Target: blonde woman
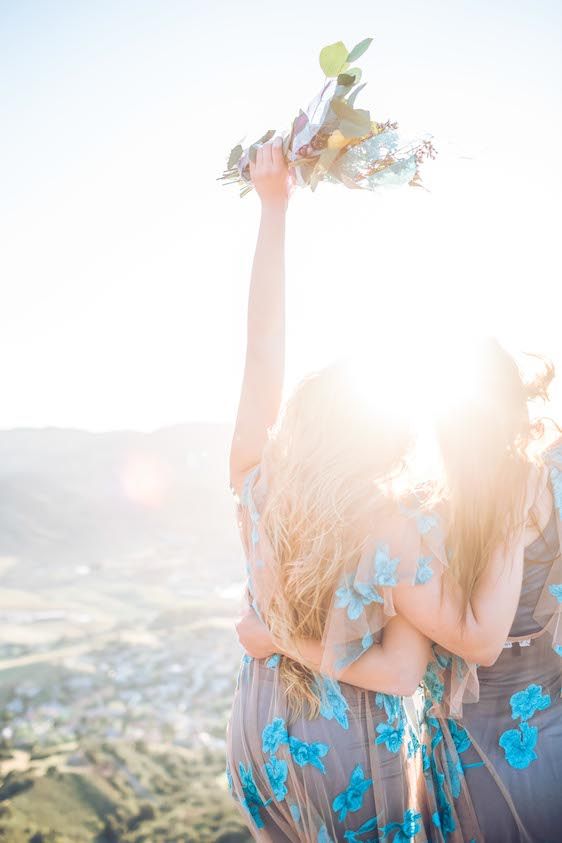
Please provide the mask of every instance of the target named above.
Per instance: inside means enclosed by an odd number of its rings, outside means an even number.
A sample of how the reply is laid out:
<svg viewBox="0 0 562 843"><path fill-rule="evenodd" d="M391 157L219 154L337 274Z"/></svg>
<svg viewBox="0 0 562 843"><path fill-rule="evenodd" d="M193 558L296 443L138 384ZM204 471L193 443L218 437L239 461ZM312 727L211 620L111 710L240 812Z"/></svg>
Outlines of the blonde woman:
<svg viewBox="0 0 562 843"><path fill-rule="evenodd" d="M228 779L256 840L301 841L440 839L434 823L440 809L434 807L418 739L400 695L415 691L430 655L428 638L393 611L392 592L399 585L427 583L433 565L445 565L443 542L435 519L418 508L415 501L398 501L391 490L411 443L409 426L381 411L377 412L356 398L342 367L332 366L304 380L280 413L284 354L284 228L288 197L287 172L279 144L260 147L251 175L263 207L250 288L246 366L231 455L231 482L240 499L239 520L248 562L248 586L251 605L275 638L275 652L264 660L244 658L228 730ZM471 594L472 615L461 632L457 621L464 602L459 589L449 588L444 606L434 602L444 625L457 628L447 642L468 660L492 661L504 641L516 606L522 566L522 530L506 551L513 562L505 579L502 606L489 599L505 560L497 554Z"/></svg>
<svg viewBox="0 0 562 843"><path fill-rule="evenodd" d="M394 588L394 606L401 615L439 645L424 679L425 701L422 725L427 804L431 812L435 839L499 841L556 841L562 835L562 804L558 794L562 768L561 668L562 664L562 561L559 548L562 536L562 440L555 443L537 461L529 458L529 446L540 430L530 422L528 401L545 394L553 372L548 369L531 384L525 384L513 359L494 341L486 341L475 355L473 383L478 386L438 422L438 435L444 462L446 506L437 507L446 533L449 566L445 577L435 575L414 587L403 581ZM501 623L489 625L490 639L480 643L481 652L465 647L481 617L473 596L496 577L488 596L501 614L509 607L509 622L502 635ZM249 614L239 628L242 641L255 655L266 656L276 647L265 627ZM524 536L524 565L515 553L511 564L503 565L507 536L517 536L529 500L534 503ZM308 656L322 662L322 644L307 642ZM480 662L478 669L459 660L454 654Z"/></svg>

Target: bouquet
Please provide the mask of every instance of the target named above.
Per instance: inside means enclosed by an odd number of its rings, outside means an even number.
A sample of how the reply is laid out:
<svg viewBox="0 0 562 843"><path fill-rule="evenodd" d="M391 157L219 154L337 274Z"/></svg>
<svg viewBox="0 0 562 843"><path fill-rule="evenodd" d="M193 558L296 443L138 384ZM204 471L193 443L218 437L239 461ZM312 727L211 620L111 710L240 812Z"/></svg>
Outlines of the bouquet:
<svg viewBox="0 0 562 843"><path fill-rule="evenodd" d="M429 137L406 140L398 130L398 123L390 121L382 122L372 121L370 111L354 107L357 97L366 84L361 82L361 69L351 65L367 51L373 39L367 37L349 52L342 41L323 47L318 58L325 76L324 86L305 111L300 110L289 132L283 134L283 151L295 184L314 190L321 180L343 184L349 188L373 190L380 186L408 184L421 187L420 164L427 158L434 158L436 153ZM271 129L245 150L240 143L231 150L225 172L217 179L225 184L239 184L241 197L252 190L249 168L250 161L255 161L257 147L273 138L275 131Z"/></svg>

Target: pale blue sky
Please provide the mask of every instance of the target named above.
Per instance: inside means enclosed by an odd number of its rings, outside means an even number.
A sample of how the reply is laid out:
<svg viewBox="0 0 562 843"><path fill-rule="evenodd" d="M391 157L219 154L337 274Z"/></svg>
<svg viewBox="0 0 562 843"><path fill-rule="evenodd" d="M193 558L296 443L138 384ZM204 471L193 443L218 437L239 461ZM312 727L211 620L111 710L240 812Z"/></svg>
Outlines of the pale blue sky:
<svg viewBox="0 0 562 843"><path fill-rule="evenodd" d="M399 353L404 335L416 330L433 334L441 324L472 326L497 333L513 346L548 351L562 364L560 251L562 3L539 0L520 2L330 2L180 2L176 0L52 1L0 0L0 195L2 304L0 322L3 399L0 426L57 424L100 430L117 427L148 428L189 420L230 420L234 412L242 364L245 300L257 220L257 203L215 183L229 148L245 134L251 139L269 128L284 129L322 84L317 58L321 46L342 38L350 46L370 34L376 39L361 63L367 83L361 102L379 120L390 116L413 128L434 132L442 154L427 176L432 193L361 194L330 186L295 196L288 229L289 323L289 379L341 352L359 333L369 345L371 332L392 353Z"/></svg>

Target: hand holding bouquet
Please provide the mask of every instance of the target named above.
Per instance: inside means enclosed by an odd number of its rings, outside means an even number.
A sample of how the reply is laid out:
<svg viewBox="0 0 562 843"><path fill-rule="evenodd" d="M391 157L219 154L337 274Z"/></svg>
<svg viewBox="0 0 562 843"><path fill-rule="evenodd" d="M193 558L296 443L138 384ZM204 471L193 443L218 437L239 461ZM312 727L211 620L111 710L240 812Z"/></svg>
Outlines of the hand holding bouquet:
<svg viewBox="0 0 562 843"><path fill-rule="evenodd" d="M375 189L380 186L394 184L421 185L420 165L424 159L436 155L430 139L426 138L410 141L405 140L398 131L398 124L390 121L379 123L371 119L370 111L354 107L356 98L366 84L361 82L361 69L349 66L362 56L370 46L372 39L368 38L359 43L349 52L341 41L323 48L320 53L320 64L325 76L325 83L321 91L305 111L301 111L293 121L291 130L282 136L282 149L295 184L315 189L319 181L339 182L350 188ZM250 166L256 159L257 150L275 135L275 130L271 130L245 150L240 144L231 150L225 173L218 179L227 184L239 184L241 197L252 190Z"/></svg>

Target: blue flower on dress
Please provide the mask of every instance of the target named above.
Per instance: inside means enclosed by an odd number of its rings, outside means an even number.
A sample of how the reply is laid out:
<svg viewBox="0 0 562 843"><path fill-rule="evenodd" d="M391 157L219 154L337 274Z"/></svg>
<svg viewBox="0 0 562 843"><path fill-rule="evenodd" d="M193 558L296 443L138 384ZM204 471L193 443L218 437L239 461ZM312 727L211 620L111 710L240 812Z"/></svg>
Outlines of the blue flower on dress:
<svg viewBox="0 0 562 843"><path fill-rule="evenodd" d="M452 719L448 719L447 721L451 735L457 751L459 754L468 750L471 745L471 740L467 731Z"/></svg>
<svg viewBox="0 0 562 843"><path fill-rule="evenodd" d="M395 695L385 694L377 692L375 696L375 702L378 708L380 709L384 708L387 718L388 723L391 723L395 720L401 717L402 711L402 705L400 697Z"/></svg>
<svg viewBox="0 0 562 843"><path fill-rule="evenodd" d="M424 584L430 580L433 574L433 571L431 567L432 556L428 556L426 557L422 556L418 558L416 574L414 584Z"/></svg>
<svg viewBox="0 0 562 843"><path fill-rule="evenodd" d="M459 757L454 760L448 748L447 747L445 754L449 775L451 790L451 792L454 798L458 798L461 791L461 779L464 775L464 771Z"/></svg>
<svg viewBox="0 0 562 843"><path fill-rule="evenodd" d="M280 802L284 800L288 792L286 785L286 781L288 776L288 765L286 761L278 759L273 754L269 762L265 764L265 768L275 799Z"/></svg>
<svg viewBox="0 0 562 843"><path fill-rule="evenodd" d="M322 677L317 683L321 703L320 708L320 713L325 719L330 720L335 719L343 729L349 729L349 723L347 713L349 706L345 696L342 694L339 683L335 680L327 677Z"/></svg>
<svg viewBox="0 0 562 843"><path fill-rule="evenodd" d="M562 471L553 465L550 471L550 475L555 505L555 506L562 517Z"/></svg>
<svg viewBox="0 0 562 843"><path fill-rule="evenodd" d="M416 515L416 522L418 530L421 535L425 535L429 532L434 528L438 526L438 520L436 516L428 514L421 514Z"/></svg>
<svg viewBox="0 0 562 843"><path fill-rule="evenodd" d="M345 584L336 590L335 594L336 600L335 604L336 608L347 608L347 615L350 620L356 620L361 614L365 606L375 602L380 603L384 603L383 599L373 587L366 583L354 582L352 575L347 575L345 579Z"/></svg>
<svg viewBox="0 0 562 843"><path fill-rule="evenodd" d="M553 649L561 658L562 656L562 645L554 645Z"/></svg>
<svg viewBox="0 0 562 843"><path fill-rule="evenodd" d="M523 769L529 766L538 757L534 749L538 739L538 729L525 722L522 722L519 729L514 729L503 732L499 739L499 744L505 752L506 760L510 766L516 769Z"/></svg>
<svg viewBox="0 0 562 843"><path fill-rule="evenodd" d="M271 723L265 726L262 732L262 749L264 753L275 753L281 745L289 742L288 733L284 719L277 717Z"/></svg>
<svg viewBox="0 0 562 843"><path fill-rule="evenodd" d="M423 683L431 699L438 703L442 702L445 689L444 683L437 673L437 667L435 662L430 662L427 667L423 679Z"/></svg>
<svg viewBox="0 0 562 843"><path fill-rule="evenodd" d="M399 558L391 559L390 554L389 545L379 545L376 550L374 559L375 575L375 584L383 586L393 586L397 585L396 570L399 562Z"/></svg>
<svg viewBox="0 0 562 843"><path fill-rule="evenodd" d="M553 584L549 586L549 591L557 600L557 601L562 603L562 583L558 584Z"/></svg>
<svg viewBox="0 0 562 843"><path fill-rule="evenodd" d="M264 803L257 789L253 776L251 764L249 764L247 770L241 762L239 764L239 775L244 797L241 804L250 815L258 828L263 828L264 824L260 812L260 808L267 806L271 800Z"/></svg>
<svg viewBox="0 0 562 843"><path fill-rule="evenodd" d="M392 831L397 831L392 841L395 843L412 840L419 831L421 827L419 821L421 817L421 813L416 812L411 809L405 811L402 823L394 822L388 824L381 829L381 840L385 840Z"/></svg>
<svg viewBox="0 0 562 843"><path fill-rule="evenodd" d="M548 708L551 704L551 699L549 694L542 694L542 686L535 684L530 684L527 688L512 695L510 701L513 719L520 718L522 722L530 719L536 712Z"/></svg>
<svg viewBox="0 0 562 843"><path fill-rule="evenodd" d="M361 644L362 648L364 651L368 649L373 645L373 641L374 641L372 633L365 633L365 634L362 639Z"/></svg>
<svg viewBox="0 0 562 843"><path fill-rule="evenodd" d="M290 804L290 811L292 818L295 823L299 823L301 819L301 813L299 807L296 803Z"/></svg>
<svg viewBox="0 0 562 843"><path fill-rule="evenodd" d="M399 724L395 727L388 723L381 723L377 725L376 730L379 734L375 740L375 744L379 745L384 743L389 751L394 753L398 752L403 741L404 737L404 726L400 721Z"/></svg>
<svg viewBox="0 0 562 843"><path fill-rule="evenodd" d="M326 755L329 750L329 746L320 742L308 743L293 736L289 737L289 746L290 752L296 764L302 768L310 764L322 773L326 772L325 766L320 759Z"/></svg>
<svg viewBox="0 0 562 843"><path fill-rule="evenodd" d="M421 744L418 737L410 726L408 734L409 734L407 746L407 759L413 758L420 749Z"/></svg>
<svg viewBox="0 0 562 843"><path fill-rule="evenodd" d="M322 825L318 832L317 837L317 843L333 843L333 841L329 834L325 825Z"/></svg>
<svg viewBox="0 0 562 843"><path fill-rule="evenodd" d="M372 783L372 779L366 779L361 765L357 765L351 774L348 787L344 791L337 795L333 801L332 806L333 810L337 813L339 821L343 822L349 812L355 812L362 807L364 793L369 790Z"/></svg>
<svg viewBox="0 0 562 843"><path fill-rule="evenodd" d="M279 665L281 660L281 656L278 652L269 657L266 661L266 667L272 669L276 669Z"/></svg>
<svg viewBox="0 0 562 843"><path fill-rule="evenodd" d="M377 829L378 820L376 816L374 816L364 822L361 826L354 830L346 830L343 838L351 843L362 843L359 839L361 835L367 834ZM364 839L363 843L377 843L378 837L374 838Z"/></svg>

